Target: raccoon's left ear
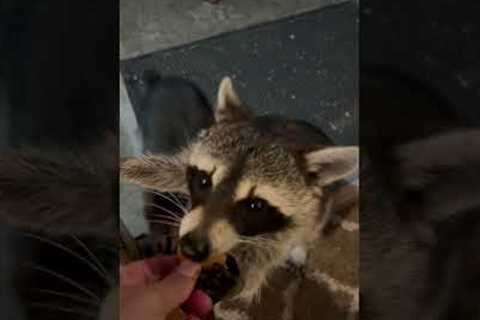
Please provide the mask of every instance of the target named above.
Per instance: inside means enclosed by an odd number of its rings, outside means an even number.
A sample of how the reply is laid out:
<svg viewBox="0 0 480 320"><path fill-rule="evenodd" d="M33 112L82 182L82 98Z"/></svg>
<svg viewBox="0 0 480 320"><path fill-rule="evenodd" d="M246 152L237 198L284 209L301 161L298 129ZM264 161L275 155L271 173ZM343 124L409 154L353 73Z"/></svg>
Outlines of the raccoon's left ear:
<svg viewBox="0 0 480 320"><path fill-rule="evenodd" d="M307 171L314 181L313 182L316 186L321 187L331 184L340 180L350 178L358 172L359 162L359 148L351 146L353 147L331 147L325 148L308 153L305 156Z"/></svg>
<svg viewBox="0 0 480 320"><path fill-rule="evenodd" d="M154 189L163 192L177 192L187 194L188 192L186 178L186 162L184 152L179 154L170 156L158 155L146 155L139 157L133 157L121 159L120 168L120 178L125 182L135 184L150 189Z"/></svg>
<svg viewBox="0 0 480 320"><path fill-rule="evenodd" d="M215 108L215 119L217 123L222 122L235 122L239 121L246 120L251 117L251 113L249 109L242 102L235 91L231 80L228 76L222 79L222 80L219 86L217 98L217 102Z"/></svg>

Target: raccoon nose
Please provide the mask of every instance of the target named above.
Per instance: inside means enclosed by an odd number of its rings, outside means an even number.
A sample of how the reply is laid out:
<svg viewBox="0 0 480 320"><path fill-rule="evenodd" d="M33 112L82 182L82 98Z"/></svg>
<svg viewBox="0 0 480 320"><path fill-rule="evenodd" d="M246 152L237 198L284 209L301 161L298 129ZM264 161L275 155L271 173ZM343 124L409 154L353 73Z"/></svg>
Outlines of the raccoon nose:
<svg viewBox="0 0 480 320"><path fill-rule="evenodd" d="M210 252L210 245L209 240L205 237L199 235L192 232L188 233L180 239L179 244L181 254L192 260L197 262L201 262L209 256Z"/></svg>

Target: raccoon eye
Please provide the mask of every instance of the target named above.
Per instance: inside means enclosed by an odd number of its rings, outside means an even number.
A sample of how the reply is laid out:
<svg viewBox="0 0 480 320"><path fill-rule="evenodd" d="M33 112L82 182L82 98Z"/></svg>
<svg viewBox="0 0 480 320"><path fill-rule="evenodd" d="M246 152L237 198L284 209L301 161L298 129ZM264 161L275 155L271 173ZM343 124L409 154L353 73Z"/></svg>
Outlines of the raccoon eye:
<svg viewBox="0 0 480 320"><path fill-rule="evenodd" d="M251 198L246 201L246 206L249 211L253 211L256 212L264 210L267 206L267 204L265 200L258 198Z"/></svg>
<svg viewBox="0 0 480 320"><path fill-rule="evenodd" d="M211 185L211 180L209 175L202 171L199 171L198 177L197 178L197 182L200 188L205 189L210 187Z"/></svg>
<svg viewBox="0 0 480 320"><path fill-rule="evenodd" d="M187 179L191 190L194 191L202 191L210 188L212 184L210 175L206 172L192 167L193 168L188 168L187 173Z"/></svg>

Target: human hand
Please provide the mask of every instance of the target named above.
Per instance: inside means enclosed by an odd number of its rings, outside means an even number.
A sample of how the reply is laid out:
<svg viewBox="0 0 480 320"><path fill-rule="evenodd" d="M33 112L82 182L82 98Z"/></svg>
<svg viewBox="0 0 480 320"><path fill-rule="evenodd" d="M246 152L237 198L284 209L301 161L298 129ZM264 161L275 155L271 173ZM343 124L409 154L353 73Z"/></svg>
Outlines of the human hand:
<svg viewBox="0 0 480 320"><path fill-rule="evenodd" d="M139 261L120 267L120 320L165 320L168 314L180 306L188 314L187 319L199 319L209 313L212 308L212 301L206 294L199 290L193 290L200 270L200 265L187 260L180 264L177 258L173 256L162 256Z"/></svg>

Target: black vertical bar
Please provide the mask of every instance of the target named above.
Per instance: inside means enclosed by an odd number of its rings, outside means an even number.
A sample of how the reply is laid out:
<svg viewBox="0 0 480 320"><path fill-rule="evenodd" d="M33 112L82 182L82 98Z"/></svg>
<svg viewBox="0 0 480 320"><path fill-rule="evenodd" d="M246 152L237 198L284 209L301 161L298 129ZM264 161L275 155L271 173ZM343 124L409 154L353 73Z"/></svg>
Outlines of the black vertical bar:
<svg viewBox="0 0 480 320"><path fill-rule="evenodd" d="M0 256L0 308L4 319L81 319L88 315L98 316L103 303L95 306L84 306L50 292L70 292L73 287L57 275L68 278L103 300L116 282L118 265L116 242L118 231L118 68L119 62L118 1L5 0L0 2Z"/></svg>

